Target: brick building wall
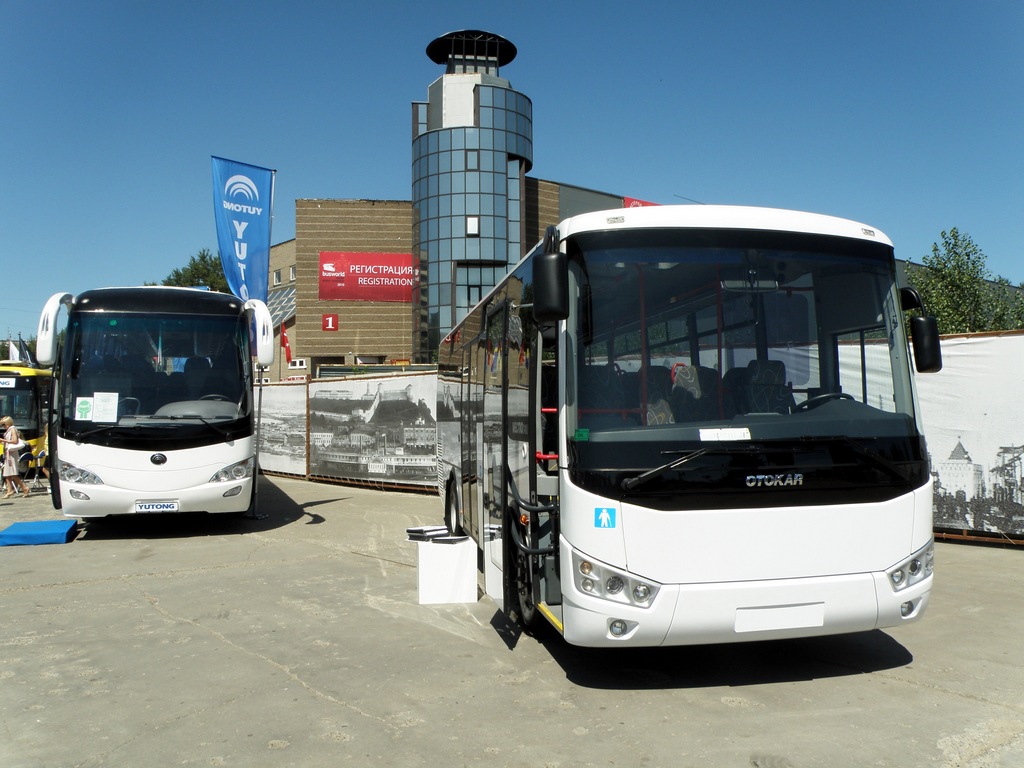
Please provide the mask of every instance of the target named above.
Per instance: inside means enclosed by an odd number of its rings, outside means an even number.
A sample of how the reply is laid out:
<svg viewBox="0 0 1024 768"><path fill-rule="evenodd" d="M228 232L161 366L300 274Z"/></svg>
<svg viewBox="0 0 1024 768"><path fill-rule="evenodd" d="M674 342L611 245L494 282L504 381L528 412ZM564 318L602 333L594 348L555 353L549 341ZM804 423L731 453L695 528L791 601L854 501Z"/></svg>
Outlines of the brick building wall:
<svg viewBox="0 0 1024 768"><path fill-rule="evenodd" d="M323 251L344 251L366 253L411 253L412 207L410 201L315 199L298 199L296 203L296 302L295 337L300 340L300 354L310 359L311 374L322 364L351 364L376 358L381 362L410 359L412 353L412 304L396 302L340 301L321 301L319 297L319 254ZM337 330L324 330L323 315L337 315Z"/></svg>

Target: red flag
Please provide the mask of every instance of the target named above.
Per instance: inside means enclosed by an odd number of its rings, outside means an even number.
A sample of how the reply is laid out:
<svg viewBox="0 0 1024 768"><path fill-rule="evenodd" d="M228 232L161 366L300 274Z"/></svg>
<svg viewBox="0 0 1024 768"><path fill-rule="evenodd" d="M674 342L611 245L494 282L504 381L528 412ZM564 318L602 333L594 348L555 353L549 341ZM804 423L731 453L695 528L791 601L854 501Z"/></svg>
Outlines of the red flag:
<svg viewBox="0 0 1024 768"><path fill-rule="evenodd" d="M282 322L281 331L281 346L285 349L286 362L290 364L292 361L292 357L289 340L287 334L284 324Z"/></svg>

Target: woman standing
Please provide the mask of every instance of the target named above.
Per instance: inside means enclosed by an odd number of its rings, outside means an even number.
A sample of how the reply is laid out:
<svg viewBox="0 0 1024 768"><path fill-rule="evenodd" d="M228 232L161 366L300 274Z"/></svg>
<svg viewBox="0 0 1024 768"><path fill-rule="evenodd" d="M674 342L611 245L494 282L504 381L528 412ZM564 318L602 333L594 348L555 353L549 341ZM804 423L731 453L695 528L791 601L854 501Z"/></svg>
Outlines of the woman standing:
<svg viewBox="0 0 1024 768"><path fill-rule="evenodd" d="M15 495L15 487L20 486L23 495L28 497L31 493L22 479L18 470L18 453L25 444L21 438L11 416L5 416L0 421L0 426L5 430L3 435L4 451L4 464L3 475L7 491L2 498L6 499Z"/></svg>

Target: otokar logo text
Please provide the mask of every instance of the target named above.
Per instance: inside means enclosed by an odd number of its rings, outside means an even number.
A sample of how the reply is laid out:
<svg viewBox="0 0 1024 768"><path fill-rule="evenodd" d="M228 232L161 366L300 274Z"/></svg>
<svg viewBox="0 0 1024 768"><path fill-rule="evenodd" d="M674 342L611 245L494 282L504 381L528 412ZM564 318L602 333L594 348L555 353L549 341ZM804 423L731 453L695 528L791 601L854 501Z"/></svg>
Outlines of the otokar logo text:
<svg viewBox="0 0 1024 768"><path fill-rule="evenodd" d="M757 475L747 475L745 482L746 486L750 488L767 487L803 486L804 474L794 473L791 474Z"/></svg>

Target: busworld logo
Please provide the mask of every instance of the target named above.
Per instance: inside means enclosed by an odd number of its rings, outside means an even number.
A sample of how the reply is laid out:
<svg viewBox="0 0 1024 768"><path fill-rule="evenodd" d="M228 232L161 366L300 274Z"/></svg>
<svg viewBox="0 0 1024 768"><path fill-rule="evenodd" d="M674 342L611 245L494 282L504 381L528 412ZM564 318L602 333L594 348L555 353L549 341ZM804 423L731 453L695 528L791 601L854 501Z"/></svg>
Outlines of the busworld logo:
<svg viewBox="0 0 1024 768"><path fill-rule="evenodd" d="M263 208L233 201L236 198L241 198L249 202L259 202L259 196L258 189L251 179L243 175L234 175L228 179L225 185L223 205L225 209L237 212L260 215Z"/></svg>

